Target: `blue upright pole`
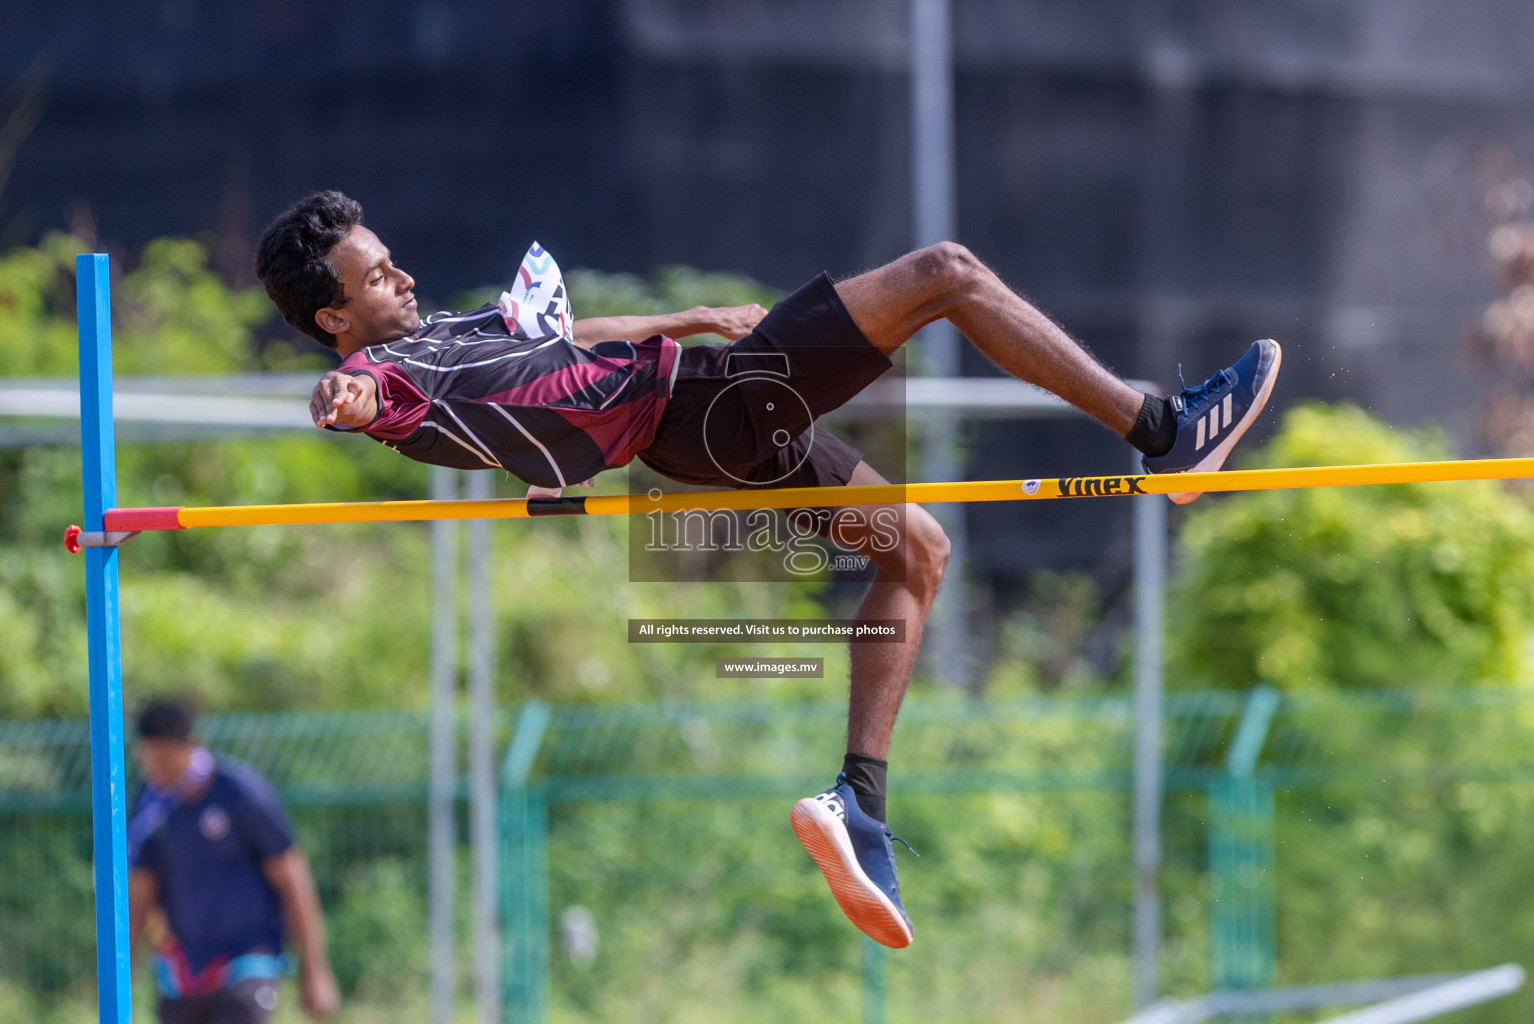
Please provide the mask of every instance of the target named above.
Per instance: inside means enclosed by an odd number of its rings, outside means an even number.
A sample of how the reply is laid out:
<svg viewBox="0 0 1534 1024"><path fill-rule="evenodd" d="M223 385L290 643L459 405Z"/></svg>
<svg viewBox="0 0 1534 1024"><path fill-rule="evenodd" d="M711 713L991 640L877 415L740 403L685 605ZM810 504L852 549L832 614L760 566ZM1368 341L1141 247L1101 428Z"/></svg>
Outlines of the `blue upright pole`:
<svg viewBox="0 0 1534 1024"><path fill-rule="evenodd" d="M125 778L117 549L113 547L88 547L84 551L86 569L93 832L99 1008L100 1024L131 1024L131 991L127 893ZM112 405L111 327L108 256L101 254L76 256L85 531L104 531L104 511L116 505L115 447Z"/></svg>

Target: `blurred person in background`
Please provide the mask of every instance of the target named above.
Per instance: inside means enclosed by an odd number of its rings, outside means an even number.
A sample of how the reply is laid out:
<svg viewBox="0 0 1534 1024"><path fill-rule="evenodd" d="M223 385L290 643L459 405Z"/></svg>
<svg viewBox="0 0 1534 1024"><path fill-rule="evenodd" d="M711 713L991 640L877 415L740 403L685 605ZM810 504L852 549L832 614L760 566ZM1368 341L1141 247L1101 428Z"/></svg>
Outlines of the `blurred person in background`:
<svg viewBox="0 0 1534 1024"><path fill-rule="evenodd" d="M136 953L156 908L155 973L161 996L158 1013L163 1024L263 1024L278 1004L278 981L288 970L282 947L285 933L292 933L297 950L300 997L306 1013L319 1020L331 1015L338 1005L338 990L328 962L321 911L306 857L295 844L291 823L268 782L246 766L212 755L195 737L191 707L179 700L154 700L143 707L137 718L137 756L145 779L128 825L131 947Z"/></svg>

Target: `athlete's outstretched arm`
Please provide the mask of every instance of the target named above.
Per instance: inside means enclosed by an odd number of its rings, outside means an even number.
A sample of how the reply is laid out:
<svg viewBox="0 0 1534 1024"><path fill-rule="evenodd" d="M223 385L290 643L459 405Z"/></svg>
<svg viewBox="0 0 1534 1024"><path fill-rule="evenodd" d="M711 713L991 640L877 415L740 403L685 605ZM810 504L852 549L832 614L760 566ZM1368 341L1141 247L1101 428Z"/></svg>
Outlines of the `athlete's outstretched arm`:
<svg viewBox="0 0 1534 1024"><path fill-rule="evenodd" d="M368 373L351 374L340 370L333 370L326 373L317 383L311 395L310 412L316 427L335 426L346 428L356 428L368 426L377 416L377 381Z"/></svg>
<svg viewBox="0 0 1534 1024"><path fill-rule="evenodd" d="M572 327L575 344L585 347L605 341L619 340L637 342L658 334L676 338L697 334L715 334L733 340L748 334L767 312L756 303L744 306L717 308L698 306L683 312L651 316L618 316L577 319Z"/></svg>

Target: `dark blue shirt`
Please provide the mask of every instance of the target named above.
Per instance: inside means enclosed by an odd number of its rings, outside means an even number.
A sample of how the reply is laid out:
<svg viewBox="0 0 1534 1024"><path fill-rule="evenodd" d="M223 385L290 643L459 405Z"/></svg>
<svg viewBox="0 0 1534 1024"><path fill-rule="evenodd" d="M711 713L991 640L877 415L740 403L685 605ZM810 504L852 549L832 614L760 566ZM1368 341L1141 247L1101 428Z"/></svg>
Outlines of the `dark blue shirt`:
<svg viewBox="0 0 1534 1024"><path fill-rule="evenodd" d="M215 959L259 951L281 953L283 938L282 918L277 894L260 869L264 861L293 847L292 827L271 786L250 768L219 758L205 793L171 810L163 826L146 840L133 867L152 871L158 878L160 903L191 970L198 973Z"/></svg>

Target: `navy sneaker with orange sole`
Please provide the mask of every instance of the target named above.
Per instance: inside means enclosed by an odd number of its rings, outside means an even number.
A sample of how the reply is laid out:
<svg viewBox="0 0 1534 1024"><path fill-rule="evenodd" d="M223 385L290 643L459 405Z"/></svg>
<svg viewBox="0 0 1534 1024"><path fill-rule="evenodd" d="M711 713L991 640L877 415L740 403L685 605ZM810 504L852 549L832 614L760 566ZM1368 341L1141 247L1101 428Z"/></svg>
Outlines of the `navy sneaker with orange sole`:
<svg viewBox="0 0 1534 1024"><path fill-rule="evenodd" d="M887 947L903 948L911 944L915 932L900 897L892 840L910 846L890 833L887 826L861 811L845 775L839 775L835 786L823 793L797 801L791 812L791 826L824 875L838 904L851 922L866 935Z"/></svg>

